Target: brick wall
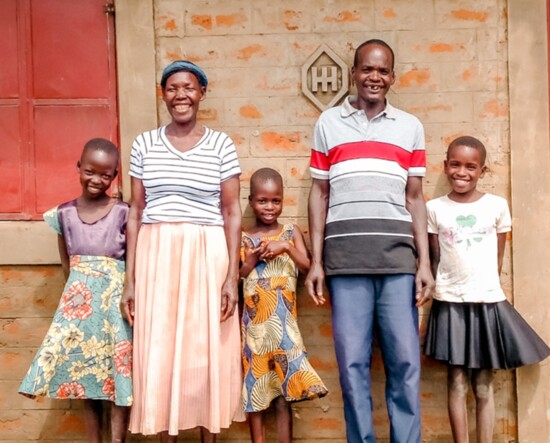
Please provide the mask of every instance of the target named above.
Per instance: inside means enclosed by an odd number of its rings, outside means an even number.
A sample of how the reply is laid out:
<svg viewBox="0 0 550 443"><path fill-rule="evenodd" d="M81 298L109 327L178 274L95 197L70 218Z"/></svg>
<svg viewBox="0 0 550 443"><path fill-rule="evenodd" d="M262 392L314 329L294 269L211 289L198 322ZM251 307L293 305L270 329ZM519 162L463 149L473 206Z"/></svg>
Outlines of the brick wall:
<svg viewBox="0 0 550 443"><path fill-rule="evenodd" d="M203 67L210 79L207 98L201 105L200 118L207 125L228 132L235 140L242 165L242 205L245 210L249 176L259 167L270 166L280 171L285 181L285 219L296 222L307 232L307 199L310 183L308 164L312 127L320 112L301 95L301 66L322 42L326 44L350 65L355 47L368 38L383 38L395 49L397 81L389 97L393 104L417 115L425 125L428 156L428 175L424 184L427 199L447 192L442 166L446 146L454 136L468 134L480 137L489 150L489 172L480 184L483 190L509 196L509 130L506 22L505 0L347 0L257 1L154 0L157 82L163 67L175 58L188 58ZM0 441L84 441L83 424L77 402L29 401L14 393L47 327L62 288L62 277L58 267L0 267ZM330 308L314 306L301 289L299 301L300 324L312 362L332 392L324 399L294 405L296 439L302 441L342 441L345 437L342 404L331 337ZM444 366L423 359L422 392L424 441L435 442L451 441L446 408L446 374ZM501 372L495 380L496 421L495 441L512 441L517 434L515 380L512 372ZM375 349L373 368L375 420L380 441L389 441L384 401L384 373L379 351ZM240 423L221 435L223 439L248 441L248 427ZM508 252L502 277L506 292L511 299L511 266ZM161 123L169 121L159 93L158 117ZM422 311L422 330L424 334L427 310ZM273 419L270 415L269 436L273 437ZM196 439L196 433L186 433L188 440ZM131 441L156 441L132 437Z"/></svg>

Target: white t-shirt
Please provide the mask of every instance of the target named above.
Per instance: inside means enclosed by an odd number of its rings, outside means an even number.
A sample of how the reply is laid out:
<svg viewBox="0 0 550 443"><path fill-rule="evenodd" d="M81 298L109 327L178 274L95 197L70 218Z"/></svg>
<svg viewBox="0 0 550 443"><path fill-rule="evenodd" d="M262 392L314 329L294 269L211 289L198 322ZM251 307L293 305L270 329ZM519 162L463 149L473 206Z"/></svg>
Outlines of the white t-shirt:
<svg viewBox="0 0 550 443"><path fill-rule="evenodd" d="M132 144L129 175L142 180L146 196L146 206L143 212L142 223L175 222L188 222L207 225L223 225L220 200L221 183L231 177L241 173L234 144L228 135L205 127L205 133L196 145L188 151L181 152L172 146L165 133L165 127L141 133Z"/></svg>
<svg viewBox="0 0 550 443"><path fill-rule="evenodd" d="M428 233L439 235L440 259L437 271L435 299L450 302L480 302L489 303L502 301L506 298L500 284L497 253L498 249L497 234L511 231L511 218L507 202L504 198L490 194L485 194L478 201L471 203L458 203L445 196L427 202L428 218Z"/></svg>

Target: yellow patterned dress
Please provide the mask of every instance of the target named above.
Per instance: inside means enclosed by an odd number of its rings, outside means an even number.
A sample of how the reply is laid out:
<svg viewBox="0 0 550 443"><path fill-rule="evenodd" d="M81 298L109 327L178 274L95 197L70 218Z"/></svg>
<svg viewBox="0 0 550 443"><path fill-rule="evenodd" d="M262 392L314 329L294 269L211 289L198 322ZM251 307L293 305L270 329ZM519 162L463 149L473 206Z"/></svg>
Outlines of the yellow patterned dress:
<svg viewBox="0 0 550 443"><path fill-rule="evenodd" d="M288 401L298 401L324 396L328 392L324 384L307 359L307 353L297 324L296 294L297 268L291 257L284 253L270 260L259 262L243 282L244 304L242 323L244 380L243 389L243 407L246 412L257 412L267 409L274 398L282 396ZM241 255L244 260L244 249L257 247L260 243L278 240L294 241L294 228L292 224L286 224L278 235L271 237L252 237L243 232L242 239Z"/></svg>

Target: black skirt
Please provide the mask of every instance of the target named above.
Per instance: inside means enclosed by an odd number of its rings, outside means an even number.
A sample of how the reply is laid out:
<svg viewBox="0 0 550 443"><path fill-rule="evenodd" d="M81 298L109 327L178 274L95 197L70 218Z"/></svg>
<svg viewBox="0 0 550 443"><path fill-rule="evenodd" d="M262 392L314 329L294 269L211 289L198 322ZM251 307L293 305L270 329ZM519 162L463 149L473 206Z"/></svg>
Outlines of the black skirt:
<svg viewBox="0 0 550 443"><path fill-rule="evenodd" d="M495 303L453 303L434 300L431 309L425 345L425 355L452 365L478 369L510 369L539 362L545 359L550 353L550 349L507 300Z"/></svg>

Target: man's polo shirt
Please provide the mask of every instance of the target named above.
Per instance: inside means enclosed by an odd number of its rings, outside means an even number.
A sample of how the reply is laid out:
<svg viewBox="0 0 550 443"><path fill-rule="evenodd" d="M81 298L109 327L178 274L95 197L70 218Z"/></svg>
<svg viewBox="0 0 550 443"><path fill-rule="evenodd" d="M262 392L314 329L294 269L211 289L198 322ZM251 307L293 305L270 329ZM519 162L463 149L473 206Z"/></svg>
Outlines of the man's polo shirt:
<svg viewBox="0 0 550 443"><path fill-rule="evenodd" d="M364 112L353 107L351 103L357 97L348 97L342 105L323 111L315 126L310 168L312 178L330 181L329 204L325 228L324 259L326 275L361 274L391 274L416 272L416 253L413 235L412 218L406 207L405 193L408 176L425 176L425 151L423 126L416 117L387 104L384 111L369 121Z"/></svg>

